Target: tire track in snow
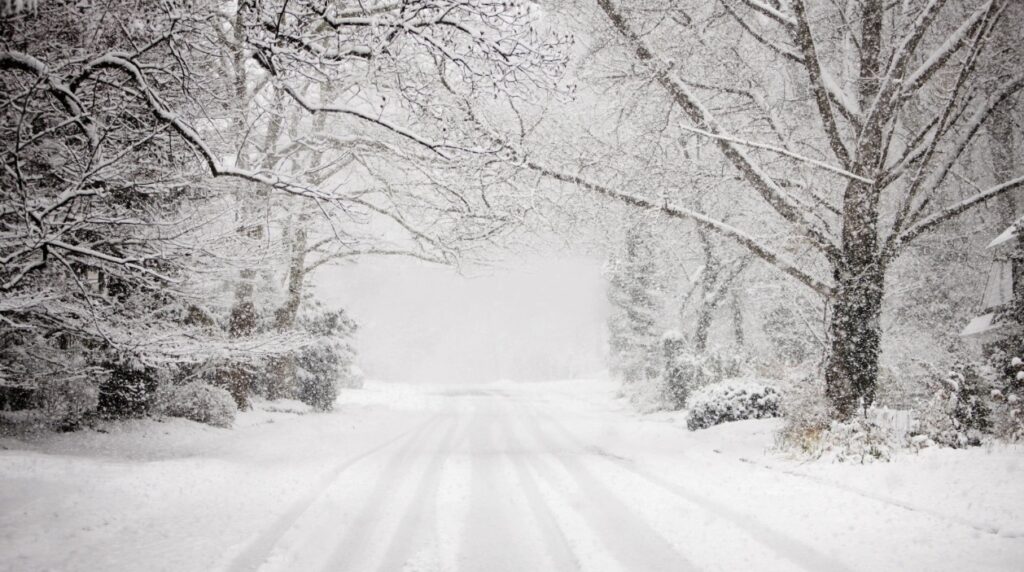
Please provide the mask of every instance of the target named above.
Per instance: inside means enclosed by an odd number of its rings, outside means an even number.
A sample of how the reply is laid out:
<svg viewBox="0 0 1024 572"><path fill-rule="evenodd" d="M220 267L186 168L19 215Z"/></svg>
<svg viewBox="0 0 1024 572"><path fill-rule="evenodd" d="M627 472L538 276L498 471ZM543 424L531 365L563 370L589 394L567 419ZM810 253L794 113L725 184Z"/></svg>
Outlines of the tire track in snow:
<svg viewBox="0 0 1024 572"><path fill-rule="evenodd" d="M509 551L509 545L514 531L510 530L507 516L503 510L504 495L500 489L497 465L500 452L494 437L496 411L492 410L496 398L487 392L488 397L478 401L478 407L470 422L469 431L470 480L469 505L458 555L459 568L479 569L516 570L524 567L521 562L517 562L521 550Z"/></svg>
<svg viewBox="0 0 1024 572"><path fill-rule="evenodd" d="M531 497L516 469L513 456L523 451L510 443L510 402L503 396L489 392L488 398L478 400L478 407L469 428L471 469L469 509L465 521L465 530L459 550L458 568L471 571L484 570L491 572L533 570L573 570L579 567L564 544L559 546L561 531L554 527L553 531L536 506L539 496Z"/></svg>
<svg viewBox="0 0 1024 572"><path fill-rule="evenodd" d="M378 570L401 570L408 561L418 556L414 549L434 549L435 569L440 558L438 553L439 545L435 523L436 503L442 468L452 450L458 423L451 426L432 455L430 461L415 490L410 504L399 522L386 551L384 560ZM424 533L433 537L423 539Z"/></svg>
<svg viewBox="0 0 1024 572"><path fill-rule="evenodd" d="M808 544L779 532L765 524L752 515L744 513L709 499L679 484L641 468L624 458L613 454L595 445L586 444L568 430L564 425L547 413L537 411L539 415L549 426L553 427L569 441L584 450L592 452L611 464L627 471L735 525L757 541L767 546L784 558L810 571L827 570L841 572L852 571L847 565L821 552Z"/></svg>
<svg viewBox="0 0 1024 572"><path fill-rule="evenodd" d="M618 495L593 475L577 458L584 450L568 451L555 442L544 430L535 417L523 415L521 419L530 421L527 425L535 442L540 445L539 450L559 463L578 487L579 491L586 500L575 504L577 510L600 536L608 550L627 570L666 571L678 572L698 569L663 536L635 513ZM538 454L533 464L553 485L557 479L550 467Z"/></svg>
<svg viewBox="0 0 1024 572"><path fill-rule="evenodd" d="M504 419L505 438L511 449L511 453L506 453L512 465L529 508L540 529L548 557L554 569L559 571L580 570L580 563L567 539L565 532L559 524L554 514L546 503L536 480L530 472L524 457L527 453L515 437L513 426Z"/></svg>
<svg viewBox="0 0 1024 572"><path fill-rule="evenodd" d="M520 417L513 432L509 434L509 439L518 450L523 451L521 458L526 472L537 486L537 492L559 530L564 531L563 537L581 570L600 570L604 571L621 570L622 566L608 550L606 545L584 513L579 510L581 495L576 485L569 476L559 472L554 465L550 465L541 458L542 453L535 447L524 446L521 432L525 433L524 425Z"/></svg>
<svg viewBox="0 0 1024 572"><path fill-rule="evenodd" d="M420 444L430 439L432 433L436 432L436 424L431 423L428 427L424 427L397 452L390 459L378 476L375 486L363 503L362 508L353 521L347 525L347 530L335 546L322 570L332 572L343 570L352 570L353 555L360 556L372 545L373 534L381 525L386 516L383 508L393 494L400 488L409 468L411 457L422 452L416 450ZM452 432L454 427L449 430L446 436Z"/></svg>
<svg viewBox="0 0 1024 572"><path fill-rule="evenodd" d="M410 429L405 431L390 439L343 461L323 475L319 481L308 491L306 495L297 501L269 527L257 536L238 556L234 557L226 569L232 572L244 572L256 570L267 561L282 538L339 477L342 473L366 458L377 453L402 440L411 436L410 443L420 439L429 427L438 422L442 416L438 414Z"/></svg>

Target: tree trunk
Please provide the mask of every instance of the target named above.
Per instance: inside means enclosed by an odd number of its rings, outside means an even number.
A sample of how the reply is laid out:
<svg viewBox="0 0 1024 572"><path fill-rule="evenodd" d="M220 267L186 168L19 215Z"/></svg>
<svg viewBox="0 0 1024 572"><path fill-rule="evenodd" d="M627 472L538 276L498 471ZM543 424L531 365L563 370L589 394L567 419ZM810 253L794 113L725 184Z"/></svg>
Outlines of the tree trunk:
<svg viewBox="0 0 1024 572"><path fill-rule="evenodd" d="M253 334L256 330L258 315L254 304L251 299L252 285L251 281L243 281L243 284L236 288L236 299L231 311L229 319L229 335L233 338L242 338ZM239 410L247 410L250 406L249 399L250 389L254 380L251 372L246 369L245 364L237 363L230 363L221 371L220 382L232 395Z"/></svg>
<svg viewBox="0 0 1024 572"><path fill-rule="evenodd" d="M275 313L275 329L280 332L292 330L295 326L298 311L301 304L306 273L306 252L308 240L307 226L310 220L305 205L302 205L294 233L294 237L291 246L292 253L289 265L287 294L285 302ZM295 390L296 356L293 351L275 358L271 364L267 386L268 398L275 399L293 395Z"/></svg>
<svg viewBox="0 0 1024 572"><path fill-rule="evenodd" d="M275 311L275 330L282 333L295 329L297 315L302 301L307 271L306 260L312 210L304 200L300 200L298 208L298 215L293 226L293 238L291 244L291 256L289 264L287 295L284 304ZM296 388L297 356L295 352L290 352L274 359L268 372L268 393L272 399L294 395ZM326 123L326 114L320 114L314 119L313 133L323 133ZM323 151L316 151L310 162L310 170L315 172L321 163ZM335 93L334 87L326 86L321 93L322 100L327 103L333 100ZM323 182L319 175L313 178L318 184Z"/></svg>
<svg viewBox="0 0 1024 572"><path fill-rule="evenodd" d="M734 291L731 298L733 324L734 338L737 349L742 348L745 344L744 318L743 317L742 306L739 294Z"/></svg>
<svg viewBox="0 0 1024 572"><path fill-rule="evenodd" d="M877 381L881 334L880 319L884 278L883 273L876 270L866 269L867 273L861 276L838 281L838 288L833 303L830 328L831 350L826 368L826 394L837 418L846 419L852 416L859 407L867 407L873 402Z"/></svg>
<svg viewBox="0 0 1024 572"><path fill-rule="evenodd" d="M235 300L230 314L229 335L235 339L247 337L257 333L259 316L254 299L255 283L259 278L257 268L243 268L239 274L239 280L235 290ZM267 202L271 190L265 186L255 187L255 202L245 195L253 191L250 183L242 183L239 195L245 219L238 229L239 233L251 239L261 239L267 234L263 223L249 224L250 215ZM241 411L249 408L249 398L255 380L252 373L246 371L246 364L236 363L227 366L224 381ZM260 164L263 169L270 169L276 161L274 150L282 130L281 110L284 97L279 94L275 99L275 108L268 125L263 148L264 155ZM236 67L236 94L240 97L246 97L244 59L235 63L243 66L240 72ZM244 150L238 154L238 165L247 169L249 162ZM236 128L241 133L247 128L244 114L239 118Z"/></svg>
<svg viewBox="0 0 1024 572"><path fill-rule="evenodd" d="M843 258L834 270L835 292L832 302L831 320L829 325L831 348L825 371L826 393L836 419L849 419L859 407L867 408L874 400L879 364L881 332L881 309L884 291L885 267L879 256L877 245L878 192L874 185L854 182L847 191L844 204L843 239Z"/></svg>
<svg viewBox="0 0 1024 572"><path fill-rule="evenodd" d="M710 239L703 230L698 230L697 234L700 239L705 260L705 267L702 274L701 295L699 301L697 318L693 341L694 351L701 354L706 351L709 333L713 318L713 313L717 305L715 289L718 285L719 276L721 272L721 263L713 248Z"/></svg>
<svg viewBox="0 0 1024 572"><path fill-rule="evenodd" d="M714 320L714 313L729 297L731 301L731 318L737 346L744 345L743 319L738 296L732 286L745 270L751 260L749 255L738 261L733 261L730 266L724 266L719 255L715 253L707 236L703 232L700 233L704 247L706 263L702 278L702 297L700 301L693 340L693 346L696 352L706 351L711 326Z"/></svg>
<svg viewBox="0 0 1024 572"><path fill-rule="evenodd" d="M879 365L881 333L881 308L884 291L885 269L878 252L878 209L881 189L874 183L851 181L845 190L842 208L842 251L840 260L833 261L835 287L829 328L831 348L825 371L826 395L830 403L833 418L844 420L854 415L859 407L868 408L875 397ZM862 108L869 109L873 98L878 94L879 84L884 4L881 0L871 0L864 3L861 36L859 95ZM884 130L889 121L886 113L873 114L860 133L853 172L874 181L883 155Z"/></svg>
<svg viewBox="0 0 1024 572"><path fill-rule="evenodd" d="M694 349L696 353L703 353L706 351L709 332L712 320L712 314L713 308L706 304L701 306L697 321L697 327L694 336Z"/></svg>

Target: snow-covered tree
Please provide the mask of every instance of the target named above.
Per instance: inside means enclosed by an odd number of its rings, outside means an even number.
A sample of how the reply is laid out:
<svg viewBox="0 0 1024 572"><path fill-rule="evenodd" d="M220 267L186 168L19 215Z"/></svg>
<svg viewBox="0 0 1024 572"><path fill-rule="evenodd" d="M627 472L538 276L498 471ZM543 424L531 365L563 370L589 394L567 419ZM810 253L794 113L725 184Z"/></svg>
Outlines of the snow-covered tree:
<svg viewBox="0 0 1024 572"><path fill-rule="evenodd" d="M608 281L608 298L611 304L608 326L611 371L628 383L643 382L656 379L660 373L662 357L660 338L660 316L662 312L662 298L658 282L657 259L653 235L648 221L640 220L631 224L626 230L621 248L611 257L606 266Z"/></svg>
<svg viewBox="0 0 1024 572"><path fill-rule="evenodd" d="M970 211L995 202L1024 185L1024 176L1015 172L995 182L971 160L986 143L977 135L1014 101L1024 84L1019 65L1020 43L992 45L993 36L1020 23L1020 3L995 0L812 3L804 1L721 0L717 2L654 2L636 6L611 0L576 3L596 40L591 57L601 77L615 77L616 89L603 91L598 104L628 116L635 107L656 109L657 132L646 130L651 155L635 157L633 167L622 167L639 139L624 139L621 128L605 136L588 122L591 140L608 141L602 153L517 155L526 168L594 195L691 223L737 244L827 301L830 310L825 384L834 415L843 419L875 399L882 332L881 313L891 267L918 240ZM705 212L678 189L705 188L716 184L733 207ZM684 137L700 137L714 153L686 172L683 151L670 145ZM648 194L621 182L631 176L643 176ZM723 213L746 214L728 222ZM608 102L615 95L629 103Z"/></svg>
<svg viewBox="0 0 1024 572"><path fill-rule="evenodd" d="M329 262L369 254L405 254L443 263L455 263L471 243L490 239L514 222L453 159L462 154L480 158L493 152L446 114L453 95L507 94L521 97L551 84L562 64L561 39L534 31L537 13L526 3L434 0L396 3L240 2L236 4L105 1L100 6L47 3L0 17L0 136L3 140L0 209L0 278L4 383L35 385L41 377L84 377L95 385L109 373L102 364L131 362L135 368L181 363L186 375L215 369L242 406L257 374L278 355L292 355L311 341L294 325L307 271ZM285 266L286 303L274 281ZM85 367L64 357L76 352L86 356Z"/></svg>

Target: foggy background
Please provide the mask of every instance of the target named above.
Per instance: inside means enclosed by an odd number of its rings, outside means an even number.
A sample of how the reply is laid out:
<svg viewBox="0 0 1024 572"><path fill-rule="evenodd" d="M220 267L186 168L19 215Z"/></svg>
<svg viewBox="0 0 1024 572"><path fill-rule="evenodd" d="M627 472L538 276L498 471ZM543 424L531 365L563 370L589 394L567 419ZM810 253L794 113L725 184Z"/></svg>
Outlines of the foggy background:
<svg viewBox="0 0 1024 572"><path fill-rule="evenodd" d="M605 368L607 303L601 260L577 256L536 255L503 261L493 266L464 268L461 274L454 269L403 258L366 258L357 264L320 269L315 277L316 297L329 307L344 307L359 324L356 340L358 364L370 379L416 382L483 382L504 379L524 381L602 376Z"/></svg>

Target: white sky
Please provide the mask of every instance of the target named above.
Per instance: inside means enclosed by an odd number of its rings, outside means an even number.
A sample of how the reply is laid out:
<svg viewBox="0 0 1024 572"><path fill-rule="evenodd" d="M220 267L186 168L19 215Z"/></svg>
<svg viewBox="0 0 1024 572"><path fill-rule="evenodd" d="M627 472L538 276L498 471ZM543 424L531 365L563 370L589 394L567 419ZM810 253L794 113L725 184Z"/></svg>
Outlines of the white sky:
<svg viewBox="0 0 1024 572"><path fill-rule="evenodd" d="M606 301L600 260L577 257L565 258L537 257L507 263L503 268L477 268L466 271L473 277L460 276L455 270L408 259L364 259L355 265L322 269L314 278L317 297L330 307L343 306L360 324L357 362L371 378L415 382L478 382L502 379L524 380L598 376L604 370Z"/></svg>

